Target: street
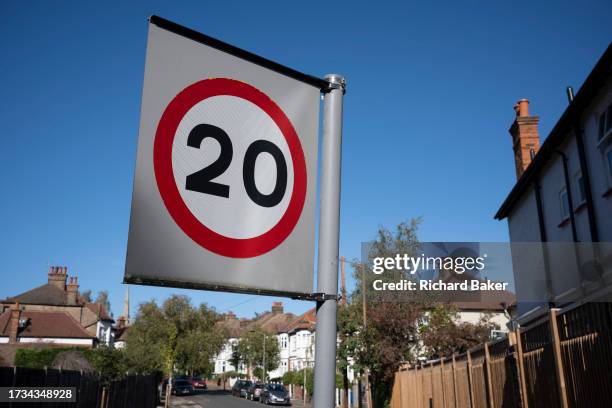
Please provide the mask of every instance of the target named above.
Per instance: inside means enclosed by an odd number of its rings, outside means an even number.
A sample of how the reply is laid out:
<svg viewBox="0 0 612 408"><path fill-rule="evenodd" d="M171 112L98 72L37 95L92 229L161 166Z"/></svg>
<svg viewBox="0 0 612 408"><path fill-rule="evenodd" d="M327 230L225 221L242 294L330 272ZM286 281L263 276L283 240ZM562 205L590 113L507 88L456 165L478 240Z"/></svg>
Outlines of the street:
<svg viewBox="0 0 612 408"><path fill-rule="evenodd" d="M182 397L173 396L171 403L171 408L181 408L185 407L196 408L237 408L264 407L258 401L251 401L241 398L233 397L229 391L218 390L212 389L214 390L198 391L195 395ZM301 401L292 401L292 406L303 408L304 406ZM310 407L309 403L306 408Z"/></svg>

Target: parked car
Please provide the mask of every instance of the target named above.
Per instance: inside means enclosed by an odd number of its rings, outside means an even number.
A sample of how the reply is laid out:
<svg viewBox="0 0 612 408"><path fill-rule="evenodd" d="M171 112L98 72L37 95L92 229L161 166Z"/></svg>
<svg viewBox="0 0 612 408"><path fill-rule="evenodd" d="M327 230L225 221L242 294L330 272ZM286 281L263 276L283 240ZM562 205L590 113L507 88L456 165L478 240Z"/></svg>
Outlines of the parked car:
<svg viewBox="0 0 612 408"><path fill-rule="evenodd" d="M285 387L280 384L266 384L262 389L260 396L260 402L267 405L285 405L290 406L291 404L289 394Z"/></svg>
<svg viewBox="0 0 612 408"><path fill-rule="evenodd" d="M182 379L180 380L173 380L172 389L172 394L177 395L189 395L193 394L193 387L189 381L187 380Z"/></svg>
<svg viewBox="0 0 612 408"><path fill-rule="evenodd" d="M191 378L190 381L194 389L206 389L207 387L206 380L201 378L200 376L195 376Z"/></svg>
<svg viewBox="0 0 612 408"><path fill-rule="evenodd" d="M244 397L246 398L246 390L253 384L252 381L246 380L242 380L238 379L234 384L232 388L232 394L233 396Z"/></svg>
<svg viewBox="0 0 612 408"><path fill-rule="evenodd" d="M264 385L260 383L254 383L247 389L246 394L246 398L252 400L250 401L258 400L260 399L260 395L263 387Z"/></svg>

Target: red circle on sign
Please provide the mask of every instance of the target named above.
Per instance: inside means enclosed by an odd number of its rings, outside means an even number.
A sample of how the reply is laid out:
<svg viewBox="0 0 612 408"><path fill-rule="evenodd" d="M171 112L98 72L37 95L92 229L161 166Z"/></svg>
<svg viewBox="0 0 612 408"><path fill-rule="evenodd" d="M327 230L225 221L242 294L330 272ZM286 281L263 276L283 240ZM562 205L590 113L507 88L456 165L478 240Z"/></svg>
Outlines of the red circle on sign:
<svg viewBox="0 0 612 408"><path fill-rule="evenodd" d="M164 203L170 214L179 227L192 239L201 246L217 254L234 258L248 258L261 255L277 247L287 238L299 220L305 201L307 182L305 158L297 133L287 116L273 100L253 86L236 80L224 78L214 78L197 82L184 89L168 104L160 119L155 136L153 158L154 169L157 185ZM235 96L246 100L254 104L266 113L275 122L285 139L289 149L293 165L294 181L290 200L286 211L277 223L266 232L256 237L243 239L224 236L210 229L200 222L190 210L183 200L174 179L172 160L172 147L178 126L182 119L193 106L208 98L222 95Z"/></svg>

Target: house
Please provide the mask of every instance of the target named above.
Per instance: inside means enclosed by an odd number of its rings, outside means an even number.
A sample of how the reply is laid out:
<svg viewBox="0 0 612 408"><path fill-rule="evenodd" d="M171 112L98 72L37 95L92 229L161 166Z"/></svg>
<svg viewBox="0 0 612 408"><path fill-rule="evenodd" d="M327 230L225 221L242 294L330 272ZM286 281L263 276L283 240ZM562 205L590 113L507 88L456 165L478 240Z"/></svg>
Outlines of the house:
<svg viewBox="0 0 612 408"><path fill-rule="evenodd" d="M95 340L95 344L107 344L112 345L113 338L112 333L112 325L114 321L105 307L99 304L86 301L79 294L78 277L68 277L67 267L51 266L47 276L47 283L15 296L0 300L0 311L6 320L11 313L16 313L16 308L22 315L24 320L30 318L30 326L25 328L25 333L29 330L44 334L39 327L45 327L44 322L47 317L51 320L64 322L57 327L62 328L72 327L74 321L85 332Z"/></svg>
<svg viewBox="0 0 612 408"><path fill-rule="evenodd" d="M519 322L525 324L547 313L550 308L608 299L612 288L612 150L612 43L597 63L576 94L568 87L569 104L541 146L538 128L539 117L530 114L529 101L522 98L515 107L515 118L510 128L517 180L494 217L499 220L507 220L512 247L514 275L517 294Z"/></svg>
<svg viewBox="0 0 612 408"><path fill-rule="evenodd" d="M250 374L248 371L249 368L242 365L239 367L234 367L231 361L232 360L233 350L241 335L253 329L258 328L269 334L271 340L279 341L277 334L283 330L287 325L295 319L295 315L291 313L284 313L283 302L273 302L271 310L257 316L253 319L239 319L231 312L226 313L222 321L218 322L218 327L228 333L228 339L225 345L219 354L214 358L214 370L215 374L221 374L225 372L236 371L241 373ZM275 373L270 373L271 377Z"/></svg>
<svg viewBox="0 0 612 408"><path fill-rule="evenodd" d="M280 377L289 371L300 370L304 368L314 367L314 355L316 316L314 307L293 320L283 327L278 330L277 336L279 345L280 357L280 363L278 368L269 374L271 378Z"/></svg>
<svg viewBox="0 0 612 408"><path fill-rule="evenodd" d="M0 365L12 365L16 351L20 348L63 347L76 347L93 348L97 343L97 338L86 330L67 311L24 310L19 303L14 303L11 308L0 315Z"/></svg>

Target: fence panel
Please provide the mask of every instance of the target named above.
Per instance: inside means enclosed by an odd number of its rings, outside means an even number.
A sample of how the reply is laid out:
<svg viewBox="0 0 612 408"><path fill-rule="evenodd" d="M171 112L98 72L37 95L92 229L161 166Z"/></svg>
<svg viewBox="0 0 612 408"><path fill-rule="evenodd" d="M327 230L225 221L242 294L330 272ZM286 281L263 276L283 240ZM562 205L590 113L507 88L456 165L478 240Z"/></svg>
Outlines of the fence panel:
<svg viewBox="0 0 612 408"><path fill-rule="evenodd" d="M443 395L444 401L442 406L446 408L455 408L455 393L454 389L455 383L453 374L453 370L452 359L443 359L443 362L441 372L443 383Z"/></svg>
<svg viewBox="0 0 612 408"><path fill-rule="evenodd" d="M561 342L561 350L568 396L568 402L571 407L610 407L610 391L612 387L612 377L610 373L612 366L612 304L606 303L590 303L571 310L558 316L559 335Z"/></svg>
<svg viewBox="0 0 612 408"><path fill-rule="evenodd" d="M485 367L485 356L484 349L481 349L471 352L472 365L471 370L473 385L472 389L473 391L473 408L488 408L487 397L487 389Z"/></svg>
<svg viewBox="0 0 612 408"><path fill-rule="evenodd" d="M517 338L521 347L511 345L507 339L487 345L487 354L482 346L467 353L440 361L433 362L423 366L401 371L394 388L393 408L427 408L431 407L458 408L521 408L521 372L524 379L524 397L530 408L561 407L559 381L564 381L569 407L602 408L612 406L612 303L589 303L554 313L532 326L522 329ZM555 315L559 342L553 343L550 320ZM554 344L559 344L561 364L557 370ZM516 349L523 354L522 362L517 360ZM6 382L6 375L0 370L0 381ZM559 380L556 375L564 376Z"/></svg>
<svg viewBox="0 0 612 408"><path fill-rule="evenodd" d="M456 357L455 365L456 397L457 404L456 407L459 408L470 408L470 400L469 385L468 368L467 357L466 353Z"/></svg>
<svg viewBox="0 0 612 408"><path fill-rule="evenodd" d="M489 348L491 360L490 361L494 408L509 408L520 407L520 401L519 382L516 362L512 350L507 339L491 344Z"/></svg>
<svg viewBox="0 0 612 408"><path fill-rule="evenodd" d="M527 387L527 396L529 407L535 407L545 406L551 408L560 406L559 394L555 371L554 354L550 334L550 325L548 321L544 322L534 327L529 328L521 333L521 339L523 346L526 385Z"/></svg>

